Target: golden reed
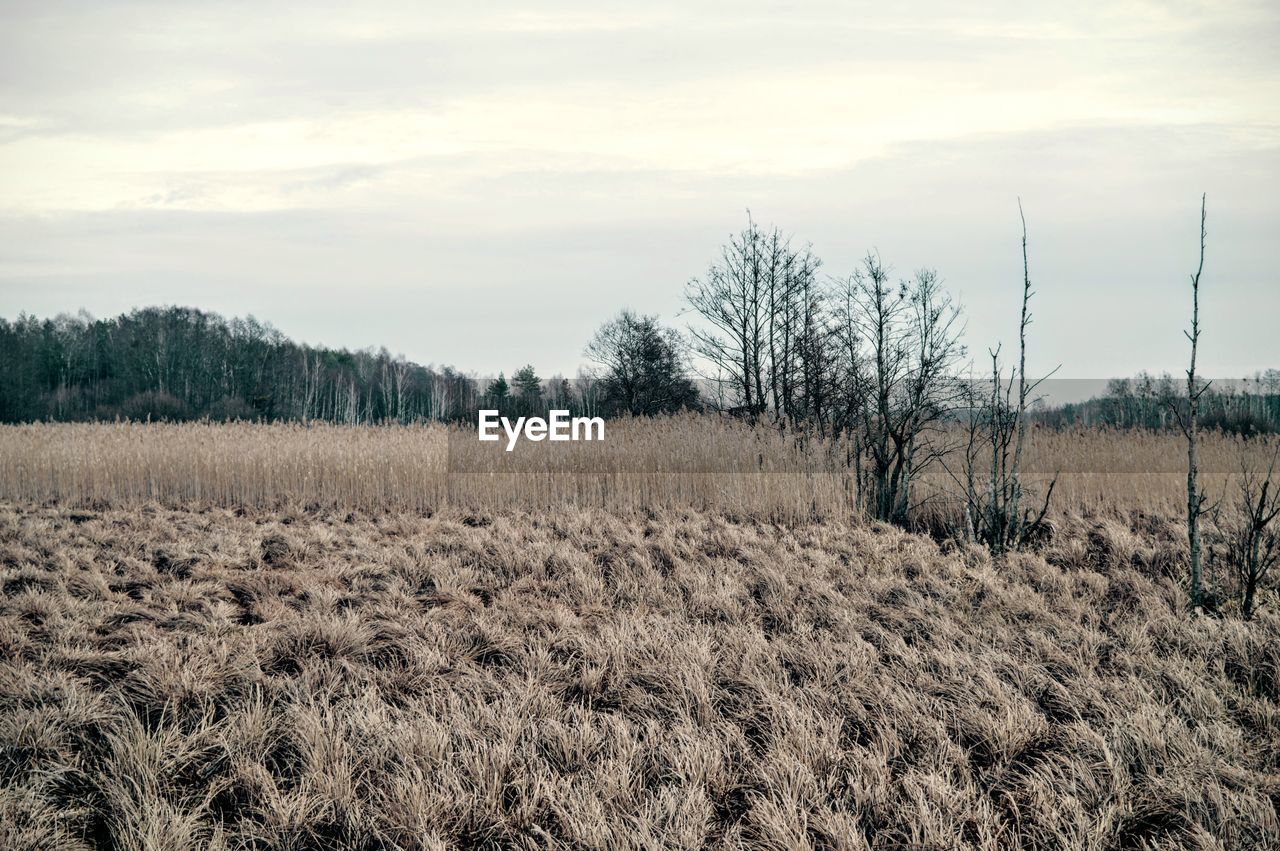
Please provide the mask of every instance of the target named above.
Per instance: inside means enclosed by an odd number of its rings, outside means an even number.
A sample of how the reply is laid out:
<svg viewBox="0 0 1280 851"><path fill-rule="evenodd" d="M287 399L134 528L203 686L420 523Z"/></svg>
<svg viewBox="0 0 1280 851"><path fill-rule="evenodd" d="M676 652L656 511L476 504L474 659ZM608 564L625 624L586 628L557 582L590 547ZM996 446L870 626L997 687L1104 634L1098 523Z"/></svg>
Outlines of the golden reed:
<svg viewBox="0 0 1280 851"><path fill-rule="evenodd" d="M575 506L615 510L677 508L711 509L783 519L849 517L857 494L848 443L794 437L718 417L689 415L658 419L609 422L608 440L586 443L523 443L513 452L477 440L474 428L436 424L356 427L321 424L186 423L42 424L0 426L0 499L18 502L56 501L68 505L125 506L143 504L265 507L290 505L367 510L432 511L447 506L469 510L536 509ZM1185 499L1185 449L1179 435L1129 431L1032 429L1024 479L1033 499L1055 475L1054 510L1178 512ZM1200 449L1202 476L1210 494L1219 495L1241 464L1275 452L1276 439L1251 441L1210 432ZM920 476L916 493L929 507L955 504L959 458L955 452ZM939 438L956 444L962 436L953 433Z"/></svg>

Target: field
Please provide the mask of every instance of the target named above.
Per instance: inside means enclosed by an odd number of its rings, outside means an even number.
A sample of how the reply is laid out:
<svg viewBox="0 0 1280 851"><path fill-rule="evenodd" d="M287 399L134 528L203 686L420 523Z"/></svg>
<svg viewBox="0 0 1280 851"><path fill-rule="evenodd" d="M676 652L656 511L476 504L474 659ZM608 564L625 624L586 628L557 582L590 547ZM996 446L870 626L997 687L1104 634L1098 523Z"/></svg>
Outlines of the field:
<svg viewBox="0 0 1280 851"><path fill-rule="evenodd" d="M15 849L819 848L882 849L1253 849L1280 845L1280 613L1268 602L1252 621L1187 614L1177 441L1129 434L1036 435L1034 471L1063 471L1051 537L998 563L978 548L869 523L850 516L847 479L768 436L671 420L625 435L631 451L546 470L546 456L510 462L531 467L491 472L439 428L360 429L242 426L29 426L0 431L0 844ZM1205 460L1220 489L1248 446L1210 435Z"/></svg>
<svg viewBox="0 0 1280 851"><path fill-rule="evenodd" d="M0 427L0 499L79 506L191 506L300 507L427 513L447 507L475 511L559 509L568 506L618 511L691 508L782 521L843 520L851 516L855 486L845 444L816 441L801 444L772 430L751 428L734 420L690 416L610 423L604 443L522 443L510 454L498 444L477 442L474 430L431 425L383 428L285 424L48 424ZM1111 431L1059 432L1032 430L1024 479L1033 494L1057 477L1054 506L1060 514L1113 514L1124 517L1135 511L1173 515L1185 511L1185 446L1176 435ZM1205 489L1216 499L1244 460L1269 457L1277 441L1204 434L1199 459ZM944 505L957 493L954 478L936 464L921 477L921 499ZM959 434L942 438L958 444Z"/></svg>

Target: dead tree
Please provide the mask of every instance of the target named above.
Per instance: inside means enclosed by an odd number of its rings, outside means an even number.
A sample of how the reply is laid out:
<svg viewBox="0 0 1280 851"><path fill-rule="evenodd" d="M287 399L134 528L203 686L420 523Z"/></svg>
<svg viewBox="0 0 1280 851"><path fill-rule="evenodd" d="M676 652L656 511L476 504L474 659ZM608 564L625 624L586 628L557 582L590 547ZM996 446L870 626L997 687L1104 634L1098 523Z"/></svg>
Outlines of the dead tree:
<svg viewBox="0 0 1280 851"><path fill-rule="evenodd" d="M1206 238L1206 196L1202 195L1199 262L1196 272L1191 276L1192 298L1192 318L1190 331L1183 331L1191 345L1190 364L1186 374L1187 408L1185 416L1178 405L1172 408L1187 442L1188 459L1186 517L1189 542L1190 574L1190 601L1193 608L1202 605L1202 580L1200 518L1207 512L1205 495L1198 490L1198 467L1197 452L1200 398L1209 389L1209 383L1200 384L1196 371L1198 344L1200 333L1198 318L1198 294L1201 275L1203 270Z"/></svg>
<svg viewBox="0 0 1280 851"><path fill-rule="evenodd" d="M1021 548L1043 528L1057 477L1050 481L1038 510L1034 512L1021 503L1024 493L1021 472L1020 441L1025 439L1026 399L1044 378L1024 383L1017 368L1011 369L1006 379L997 348L989 351L992 363L989 388L984 396L979 396L976 385L971 392L972 401L966 425L967 438L962 453L963 488L965 493L965 524L967 537L983 544L996 556ZM985 455L988 466L984 489L979 487L979 471Z"/></svg>
<svg viewBox="0 0 1280 851"><path fill-rule="evenodd" d="M1019 210L1022 227L1021 243L1024 272L1019 329L1019 348L1017 364L1005 379L999 356L1001 347L989 350L992 365L990 390L981 396L970 386L967 425L967 437L962 456L966 531L969 537L984 544L997 556L1020 548L1026 539L1043 526L1057 478L1051 480L1039 510L1034 514L1023 505L1022 465L1026 438L1028 403L1039 385L1057 370L1031 381L1026 374L1027 331L1032 321L1030 302L1033 293L1029 275L1026 220L1019 200ZM990 454L985 492L979 491L977 470L980 459L980 448Z"/></svg>
<svg viewBox="0 0 1280 851"><path fill-rule="evenodd" d="M1029 272L1026 220L1019 197L1018 205L1022 230L1021 246L1024 269L1024 285L1022 295L1019 331L1018 402L1016 418L1016 436L1013 463L1009 472L1010 484L1009 522L1019 525L1009 531L1008 538L1015 548L1020 543L1022 532L1019 511L1019 503L1022 495L1020 474L1026 431L1026 409L1029 389L1026 374L1026 332L1031 320L1028 308L1032 293Z"/></svg>

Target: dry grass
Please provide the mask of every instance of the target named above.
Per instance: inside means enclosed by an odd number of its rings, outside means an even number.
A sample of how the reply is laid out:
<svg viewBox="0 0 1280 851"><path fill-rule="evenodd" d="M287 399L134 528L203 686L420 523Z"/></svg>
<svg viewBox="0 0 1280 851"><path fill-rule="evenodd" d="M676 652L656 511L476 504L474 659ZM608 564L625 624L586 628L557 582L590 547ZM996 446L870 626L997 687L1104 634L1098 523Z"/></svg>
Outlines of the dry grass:
<svg viewBox="0 0 1280 851"><path fill-rule="evenodd" d="M1280 614L1270 593L1253 622L1186 615L1180 443L1174 437L1115 433L1035 433L1028 479L1060 473L1058 515L1038 550L995 565L983 552L852 520L852 484L834 446L805 453L777 434L714 419L676 418L649 423L610 423L606 444L525 444L514 454L443 427L48 425L0 428L0 665L0 847L18 849L311 849L522 848L1231 849L1280 847ZM1211 490L1262 446L1209 435L1201 452ZM927 484L941 491L949 481L937 470Z"/></svg>
<svg viewBox="0 0 1280 851"><path fill-rule="evenodd" d="M1071 522L1046 551L994 566L982 552L947 547L884 527L825 522L781 526L689 511L615 515L596 510L468 515L142 508L97 510L0 505L0 846L9 849L312 849L521 848L1248 849L1280 846L1280 615L1266 610L1253 622L1186 617L1176 523ZM210 473L246 487L245 466ZM367 432L322 431L327 441L362 440Z"/></svg>
<svg viewBox="0 0 1280 851"><path fill-rule="evenodd" d="M638 509L712 510L743 516L800 521L849 517L855 491L843 446L811 442L804 451L784 435L713 417L677 417L663 420L609 423L604 443L523 443L510 455L498 444L477 442L473 431L438 426L368 427L277 425L50 424L0 427L0 499L82 506L137 506L153 501L169 506L315 507L422 512L451 508L476 511L553 509L568 506L623 511ZM1178 436L1128 432L1055 432L1033 431L1025 479L1034 490L1058 473L1057 506L1067 513L1176 513L1185 500L1185 450ZM1219 494L1245 454L1265 455L1268 443L1208 434L1203 439L1200 464L1209 494ZM940 467L931 470L920 493L946 496L955 485Z"/></svg>

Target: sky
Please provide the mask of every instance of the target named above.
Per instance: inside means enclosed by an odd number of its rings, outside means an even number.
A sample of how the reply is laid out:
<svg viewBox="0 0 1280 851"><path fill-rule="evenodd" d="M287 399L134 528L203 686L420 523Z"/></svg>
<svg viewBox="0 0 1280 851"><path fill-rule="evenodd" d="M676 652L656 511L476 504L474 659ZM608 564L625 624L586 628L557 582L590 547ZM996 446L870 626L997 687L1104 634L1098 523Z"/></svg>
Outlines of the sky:
<svg viewBox="0 0 1280 851"><path fill-rule="evenodd" d="M1208 243L1202 287L1201 372L1227 378L1280 364L1280 3L1268 2L895 3L609 2L340 4L0 1L0 316L87 311L100 318L151 304L180 304L268 321L298 341L344 347L384 346L411 359L490 375L532 362L541 374L576 374L592 331L624 306L684 326L683 289L751 215L813 246L829 276L844 277L873 250L900 276L933 267L967 311L966 342L980 365L989 346L1015 342L1021 267L1018 198L1026 211L1034 296L1029 369L1082 379L1185 369L1191 274L1197 264L1200 193L1208 194Z"/></svg>

